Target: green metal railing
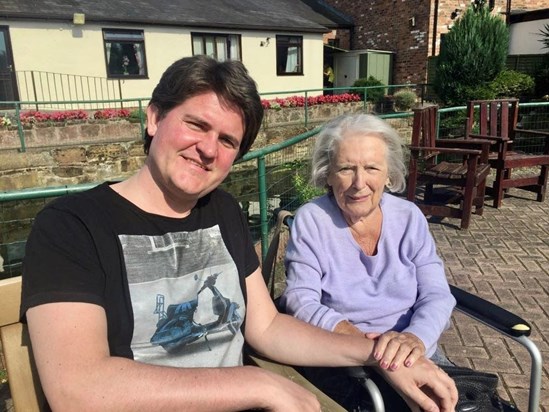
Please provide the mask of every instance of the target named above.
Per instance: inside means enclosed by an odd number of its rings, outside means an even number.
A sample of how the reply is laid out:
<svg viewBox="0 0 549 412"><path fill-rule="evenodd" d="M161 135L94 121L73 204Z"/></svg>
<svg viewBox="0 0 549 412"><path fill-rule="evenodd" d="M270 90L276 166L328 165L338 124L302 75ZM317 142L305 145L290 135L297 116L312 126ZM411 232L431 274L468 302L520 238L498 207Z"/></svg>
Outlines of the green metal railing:
<svg viewBox="0 0 549 412"><path fill-rule="evenodd" d="M143 135L145 127L145 118L143 114L150 98L140 98L124 99L70 100L40 100L14 101L1 101L0 105L3 109L0 113L0 117L8 117L17 131L21 152L25 152L27 148L25 133L26 126L22 120L21 115L30 108L37 111L44 110L49 112L69 108L81 108L88 111L99 110L103 108L111 108L115 107L122 108L138 109L140 126ZM415 90L422 103L427 84L404 84L402 85L356 87L340 87L334 88L298 90L261 93L261 97L267 100L271 96L304 96L303 117L303 125L306 129L310 126L309 109L309 97L324 93L332 94L355 93L363 96L363 109L370 112L369 107L378 114L383 114L394 111L394 104L390 102L372 102L368 95L382 89L384 94L394 93L399 90L406 89ZM43 91L34 95L56 97L65 93L64 91L51 90L47 92ZM95 90L95 94L100 94L100 91ZM52 73L44 73L48 76ZM88 84L89 88L93 86Z"/></svg>
<svg viewBox="0 0 549 412"><path fill-rule="evenodd" d="M72 104L84 106L86 104L96 104L98 108L100 107L107 108L115 102L120 108L127 107L138 109L141 135L144 135L145 125L145 120L144 111L150 98L136 98L134 99L102 100L76 101L6 101L0 102L0 106L13 108L14 112L13 120L15 121L20 144L20 152L26 152L27 147L25 137L25 128L21 116L22 112L24 111L23 107L33 104L37 106L46 104L62 106L68 104Z"/></svg>
<svg viewBox="0 0 549 412"><path fill-rule="evenodd" d="M291 208L300 205L293 203L296 191L294 178L299 175L307 179L309 175L309 162L315 137L321 129L321 126L276 144L248 153L234 165L232 171L222 185L223 188L233 194L249 217L250 227L254 236L261 244L261 254L265 256L269 241L269 233L272 222L272 210L279 208ZM48 199L88 189L100 183L88 183L83 184L59 187L39 188L0 192L0 254L8 245L24 241L35 213ZM439 124L438 136L443 137L455 137L463 134L464 126L465 106L460 107L439 109ZM520 104L522 118L524 128L543 130L549 130L549 102ZM28 201L31 214L23 220L17 213L13 212L14 205L19 202L26 206ZM411 117L412 112L379 115L386 119L405 119ZM401 134L406 140L408 131L401 129ZM42 203L37 206L30 205L33 199Z"/></svg>

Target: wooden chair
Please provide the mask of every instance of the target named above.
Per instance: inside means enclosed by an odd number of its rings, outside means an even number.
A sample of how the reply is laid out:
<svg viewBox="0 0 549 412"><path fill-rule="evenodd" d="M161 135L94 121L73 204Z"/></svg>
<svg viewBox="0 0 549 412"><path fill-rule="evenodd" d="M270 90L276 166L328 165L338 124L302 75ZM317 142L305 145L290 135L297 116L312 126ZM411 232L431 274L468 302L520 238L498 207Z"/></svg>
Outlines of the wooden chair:
<svg viewBox="0 0 549 412"><path fill-rule="evenodd" d="M543 202L545 198L549 168L549 132L519 129L517 125L519 110L519 102L515 99L499 99L497 100L477 100L469 101L467 105L468 117L466 131L466 137L488 139L496 143L492 148L489 157L489 163L496 173L493 185L490 189L494 197L493 207L500 208L504 195L508 188L518 188L536 193L538 201ZM534 168L539 168L539 172L516 175L512 175L513 169ZM539 140L538 150L534 153L524 142ZM474 126L478 126L478 133L474 132ZM477 117L475 111L478 107L478 113Z"/></svg>
<svg viewBox="0 0 549 412"><path fill-rule="evenodd" d="M476 139L436 139L437 131L438 106L432 105L414 109L414 114L407 189L407 199L416 202L425 215L461 218L461 228L466 230L469 226L474 205L474 214L482 215L483 210L486 181L490 168L488 162L489 142ZM416 187L421 184L425 186L425 190L423 202L418 202L416 196ZM445 196L435 196L434 185L443 186L446 190ZM440 161L440 155L457 156L462 161Z"/></svg>
<svg viewBox="0 0 549 412"><path fill-rule="evenodd" d="M36 412L48 410L46 404L45 398L41 388L36 370L34 365L26 326L19 322L19 312L21 297L21 276L0 280L0 336L8 377L8 382L15 411Z"/></svg>

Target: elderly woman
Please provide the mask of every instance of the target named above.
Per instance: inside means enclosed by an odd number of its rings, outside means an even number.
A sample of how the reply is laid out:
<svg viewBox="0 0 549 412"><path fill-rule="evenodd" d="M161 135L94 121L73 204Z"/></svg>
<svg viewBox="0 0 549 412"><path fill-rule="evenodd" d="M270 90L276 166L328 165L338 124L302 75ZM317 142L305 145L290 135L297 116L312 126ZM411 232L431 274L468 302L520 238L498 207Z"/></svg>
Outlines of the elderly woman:
<svg viewBox="0 0 549 412"><path fill-rule="evenodd" d="M359 114L339 117L328 124L317 137L312 160L312 184L327 188L329 193L302 206L296 213L286 254L287 286L281 301L287 312L303 320L328 330L349 334L360 334L376 341L374 355L382 368L395 369L402 365L409 366L422 355L438 363L447 363L446 359L437 349L437 340L447 327L455 301L450 292L441 259L437 255L435 245L422 212L412 203L386 192L402 192L405 187L405 169L401 139L395 130L384 121L372 115Z"/></svg>

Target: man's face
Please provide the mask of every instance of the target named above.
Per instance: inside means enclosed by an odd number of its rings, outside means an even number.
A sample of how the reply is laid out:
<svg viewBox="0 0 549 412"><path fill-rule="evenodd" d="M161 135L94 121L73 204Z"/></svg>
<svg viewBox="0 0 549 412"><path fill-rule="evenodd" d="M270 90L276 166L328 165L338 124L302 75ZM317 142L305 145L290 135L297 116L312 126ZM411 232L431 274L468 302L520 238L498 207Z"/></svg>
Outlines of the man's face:
<svg viewBox="0 0 549 412"><path fill-rule="evenodd" d="M147 111L147 131L153 137L147 162L153 178L163 192L171 197L193 201L197 200L217 187L227 176L238 153L244 134L244 124L242 114L234 108L223 105L214 92L208 92L190 98L167 113L164 118L159 119L155 107L149 107Z"/></svg>

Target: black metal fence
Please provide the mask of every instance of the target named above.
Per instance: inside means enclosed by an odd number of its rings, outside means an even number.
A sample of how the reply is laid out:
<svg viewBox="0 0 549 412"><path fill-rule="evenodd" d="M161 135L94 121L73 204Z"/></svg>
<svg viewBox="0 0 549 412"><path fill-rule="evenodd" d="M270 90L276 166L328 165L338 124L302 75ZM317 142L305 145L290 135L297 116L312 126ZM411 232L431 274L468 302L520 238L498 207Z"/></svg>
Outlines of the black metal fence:
<svg viewBox="0 0 549 412"><path fill-rule="evenodd" d="M57 73L38 71L18 71L16 74L17 83L20 101L30 102L87 101L119 100L123 99L120 79L109 79L102 77L98 77ZM67 103L62 107L57 105L50 107L57 109L98 109L91 103L86 103L83 108L80 102L77 107L72 103ZM120 103L114 102L111 107L119 107ZM48 108L42 104L41 109ZM28 110L34 107L26 107ZM33 109L38 110L38 106ZM101 108L105 107L103 104Z"/></svg>

